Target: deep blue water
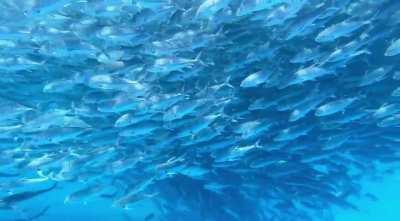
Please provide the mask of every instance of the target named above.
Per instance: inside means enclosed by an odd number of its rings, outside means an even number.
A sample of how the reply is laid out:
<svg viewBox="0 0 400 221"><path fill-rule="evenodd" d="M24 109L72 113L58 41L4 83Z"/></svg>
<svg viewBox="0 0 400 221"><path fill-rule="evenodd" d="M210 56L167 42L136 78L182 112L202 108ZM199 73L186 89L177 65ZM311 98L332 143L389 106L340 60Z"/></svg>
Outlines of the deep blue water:
<svg viewBox="0 0 400 221"><path fill-rule="evenodd" d="M400 2L395 0L2 0L0 4L0 221L92 220L103 221L279 221L395 221L400 219L399 167L400 163Z"/></svg>

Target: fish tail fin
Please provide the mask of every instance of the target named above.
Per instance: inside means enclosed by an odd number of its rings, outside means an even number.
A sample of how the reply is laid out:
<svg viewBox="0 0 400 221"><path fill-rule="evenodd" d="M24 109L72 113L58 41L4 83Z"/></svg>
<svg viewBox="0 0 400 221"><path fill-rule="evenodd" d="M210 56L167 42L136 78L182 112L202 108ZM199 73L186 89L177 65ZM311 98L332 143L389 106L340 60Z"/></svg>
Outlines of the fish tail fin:
<svg viewBox="0 0 400 221"><path fill-rule="evenodd" d="M224 26L220 27L214 35L219 36L224 34L224 27L222 27Z"/></svg>
<svg viewBox="0 0 400 221"><path fill-rule="evenodd" d="M370 55L372 54L370 50L366 49L364 49L358 52L361 54L365 54Z"/></svg>
<svg viewBox="0 0 400 221"><path fill-rule="evenodd" d="M159 192L155 192L150 194L146 194L144 195L148 198L152 198L160 194Z"/></svg>
<svg viewBox="0 0 400 221"><path fill-rule="evenodd" d="M372 16L371 18L364 22L364 24L372 24L373 20L374 22L375 20L380 18L381 11L379 10L377 10Z"/></svg>
<svg viewBox="0 0 400 221"><path fill-rule="evenodd" d="M230 83L231 79L231 76L228 76L224 83L225 86L232 88L234 88L234 86Z"/></svg>
<svg viewBox="0 0 400 221"><path fill-rule="evenodd" d="M261 148L262 146L260 144L261 140L260 142L260 139L258 139L255 144L255 148Z"/></svg>
<svg viewBox="0 0 400 221"><path fill-rule="evenodd" d="M54 182L52 186L49 188L44 190L44 192L46 192L50 191L54 189L58 186L58 182Z"/></svg>
<svg viewBox="0 0 400 221"><path fill-rule="evenodd" d="M70 196L66 196L68 197L65 197L64 202L64 204L69 204L71 200L70 201Z"/></svg>
<svg viewBox="0 0 400 221"><path fill-rule="evenodd" d="M199 63L201 65L207 67L210 65L206 63L201 59L201 57L203 52L201 50L197 55L194 60L195 63Z"/></svg>
<svg viewBox="0 0 400 221"><path fill-rule="evenodd" d="M202 55L202 51L200 51L196 56L194 60L196 61L200 61L200 59Z"/></svg>

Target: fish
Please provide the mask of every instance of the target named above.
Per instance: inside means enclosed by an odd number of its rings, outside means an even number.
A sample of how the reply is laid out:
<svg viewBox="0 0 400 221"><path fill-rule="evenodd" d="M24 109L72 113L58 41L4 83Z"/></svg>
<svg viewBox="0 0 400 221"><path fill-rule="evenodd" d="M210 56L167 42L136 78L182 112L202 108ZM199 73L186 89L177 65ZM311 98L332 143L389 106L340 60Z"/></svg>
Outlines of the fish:
<svg viewBox="0 0 400 221"><path fill-rule="evenodd" d="M381 127L396 127L400 125L400 114L398 114L385 118L378 123L378 126Z"/></svg>
<svg viewBox="0 0 400 221"><path fill-rule="evenodd" d="M392 66L388 66L386 67L382 67L378 68L366 73L365 74L362 78L359 86L363 87L383 80L387 77L387 74L391 71L393 67Z"/></svg>
<svg viewBox="0 0 400 221"><path fill-rule="evenodd" d="M314 110L322 103L327 99L329 98L329 95L324 93L319 93L314 96L316 97L309 97L308 99L304 99L302 103L297 107L293 110L289 116L289 122L292 122L297 121L303 118L312 111Z"/></svg>
<svg viewBox="0 0 400 221"><path fill-rule="evenodd" d="M400 39L396 39L398 40L394 40L389 46L384 53L385 56L395 56L399 54L400 54Z"/></svg>
<svg viewBox="0 0 400 221"><path fill-rule="evenodd" d="M260 98L256 100L249 105L248 110L252 111L259 110L264 110L274 106L277 104L277 101L273 100L268 100L264 98Z"/></svg>
<svg viewBox="0 0 400 221"><path fill-rule="evenodd" d="M121 112L119 113L125 112L130 110L134 110L141 106L142 105L144 105L142 101L145 101L141 98L139 98L135 96L130 96L129 94L125 93L121 93L113 98L102 102L97 105L97 109L99 112L108 113Z"/></svg>
<svg viewBox="0 0 400 221"><path fill-rule="evenodd" d="M45 216L48 211L50 208L50 206L47 206L45 207L40 211L36 214L28 218L27 220L36 220L40 218L41 217Z"/></svg>
<svg viewBox="0 0 400 221"><path fill-rule="evenodd" d="M72 80L58 80L60 81L56 81L50 82L43 87L43 92L46 93L65 93L72 90L76 85L76 83Z"/></svg>
<svg viewBox="0 0 400 221"><path fill-rule="evenodd" d="M387 117L400 112L400 107L398 104L394 103L384 103L377 109L371 111L373 117L379 119Z"/></svg>
<svg viewBox="0 0 400 221"><path fill-rule="evenodd" d="M245 16L255 12L271 8L276 5L280 3L282 3L282 1L277 1L261 0L245 0L247 1L242 1L242 2L239 7L237 12L237 16Z"/></svg>
<svg viewBox="0 0 400 221"><path fill-rule="evenodd" d="M294 75L293 79L287 84L287 86L299 84L303 84L304 82L311 81L315 80L320 77L330 75L334 73L334 72L331 71L317 66L310 66L306 68L303 68L295 72Z"/></svg>
<svg viewBox="0 0 400 221"><path fill-rule="evenodd" d="M234 147L228 152L226 157L221 158L217 160L217 162L234 161L236 161L240 159L249 152L261 148L260 143L258 140L256 143L246 146L238 146Z"/></svg>
<svg viewBox="0 0 400 221"><path fill-rule="evenodd" d="M345 20L341 22L328 27L319 33L315 39L316 42L321 43L331 42L334 41L339 38L344 37L349 37L355 32L363 26L371 23L369 22L371 21L353 21Z"/></svg>
<svg viewBox="0 0 400 221"><path fill-rule="evenodd" d="M139 123L132 125L129 127L123 130L119 133L119 136L126 137L131 137L142 136L148 134L150 134L156 130L160 127L160 123L156 121L149 120L147 121L139 122Z"/></svg>
<svg viewBox="0 0 400 221"><path fill-rule="evenodd" d="M297 139L297 138L308 134L313 128L312 126L297 125L295 126L284 129L278 133L278 134L274 139L274 141L284 141L293 140Z"/></svg>
<svg viewBox="0 0 400 221"><path fill-rule="evenodd" d="M249 64L256 61L261 61L266 59L270 59L274 57L279 50L279 47L274 45L271 45L271 42L267 42L259 46L255 49L248 53L246 57L247 58L245 62Z"/></svg>
<svg viewBox="0 0 400 221"><path fill-rule="evenodd" d="M398 97L400 96L400 87L399 87L395 89L394 89L391 94L391 96Z"/></svg>
<svg viewBox="0 0 400 221"><path fill-rule="evenodd" d="M334 114L338 112L343 112L349 106L358 99L354 97L351 98L345 98L333 101L330 102L325 104L318 107L315 112L315 116L322 117Z"/></svg>
<svg viewBox="0 0 400 221"><path fill-rule="evenodd" d="M146 114L140 115L135 115L131 113L128 113L121 116L115 121L114 126L115 127L119 128L122 127L126 127L140 122L145 120L149 120L150 116Z"/></svg>
<svg viewBox="0 0 400 221"><path fill-rule="evenodd" d="M180 72L193 67L197 64L206 65L200 60L201 54L200 52L194 59L189 59L176 57L172 57L158 58L158 59L154 61L154 65L151 68L147 69L150 73L151 72L161 75L161 77L166 75L174 71L180 71Z"/></svg>
<svg viewBox="0 0 400 221"><path fill-rule="evenodd" d="M30 207L49 196L67 203L86 203L99 197L102 203L121 211L121 219L158 220L313 220L317 217L322 220L332 220L336 218L332 208L358 210L351 200L362 195L363 181L370 176L380 178L394 172L400 157L398 147L399 105L398 32L397 27L400 22L399 4L395 1L349 0L321 1L291 0L81 0L77 1L16 0L0 2L0 88L0 188L4 193L0 198L0 209L9 210L5 218L13 220L46 219L52 215L44 205L31 214ZM66 190L44 186L36 190L33 186L57 183ZM141 207L148 209L139 215L128 209ZM71 208L67 205L62 212L69 213Z"/></svg>
<svg viewBox="0 0 400 221"><path fill-rule="evenodd" d="M394 72L394 73L392 77L394 80L400 80L400 72L398 71Z"/></svg>
<svg viewBox="0 0 400 221"><path fill-rule="evenodd" d="M0 204L2 208L10 208L16 204L21 202L24 201L29 200L33 198L51 191L57 187L57 182L51 186L51 187L40 190L34 191L27 191L13 194L9 196L4 197L0 199Z"/></svg>
<svg viewBox="0 0 400 221"><path fill-rule="evenodd" d="M122 208L129 210L129 204L135 203L135 202L143 200L147 198L152 198L159 194L157 193L149 194L133 193L129 193L119 198L114 201L114 205L119 207Z"/></svg>
<svg viewBox="0 0 400 221"><path fill-rule="evenodd" d="M315 61L321 58L324 55L319 51L314 49L306 48L302 51L298 53L291 59L290 60L291 63L300 64L304 64L310 61Z"/></svg>
<svg viewBox="0 0 400 221"><path fill-rule="evenodd" d="M234 132L240 134L241 138L244 139L248 139L255 138L266 131L272 126L272 122L268 122L267 120L256 120L252 121L246 122L238 126L238 128Z"/></svg>
<svg viewBox="0 0 400 221"><path fill-rule="evenodd" d="M188 115L197 108L207 102L207 99L202 99L194 101L188 100L184 100L176 104L165 111L163 118L164 121L171 121L180 119Z"/></svg>
<svg viewBox="0 0 400 221"><path fill-rule="evenodd" d="M32 221L37 220L41 217L45 216L48 211L50 208L50 206L47 206L45 207L38 212L38 213L31 216L25 218L13 219L11 220L14 221Z"/></svg>
<svg viewBox="0 0 400 221"><path fill-rule="evenodd" d="M50 179L47 177L39 177L35 178L23 178L18 181L20 183L24 184L28 184L39 183L48 181Z"/></svg>
<svg viewBox="0 0 400 221"><path fill-rule="evenodd" d="M343 63L344 66L350 59L351 58L355 58L362 55L369 55L372 53L367 49L362 48L366 45L366 36L363 36L359 38L361 39L356 39L348 43L337 48L327 56L328 57L323 60L324 63Z"/></svg>
<svg viewBox="0 0 400 221"><path fill-rule="evenodd" d="M240 87L245 88L256 87L261 84L266 82L268 79L269 78L268 73L267 73L264 71L261 71L254 73L248 76L244 79L242 81L240 85Z"/></svg>
<svg viewBox="0 0 400 221"><path fill-rule="evenodd" d="M1 106L0 111L3 113L1 117L0 118L2 120L12 119L30 111L35 109L32 108L14 101L10 100L0 97L0 104Z"/></svg>
<svg viewBox="0 0 400 221"><path fill-rule="evenodd" d="M98 184L91 184L93 185L89 185L68 195L64 200L64 204L70 203L74 201L82 200L90 196L98 193L102 188L102 186Z"/></svg>
<svg viewBox="0 0 400 221"><path fill-rule="evenodd" d="M197 10L196 15L197 17L202 18L208 18L211 16L212 16L220 10L228 6L229 2L228 0L206 0L201 4Z"/></svg>
<svg viewBox="0 0 400 221"><path fill-rule="evenodd" d="M0 177L17 177L21 174L15 173L10 173L4 172L0 172Z"/></svg>

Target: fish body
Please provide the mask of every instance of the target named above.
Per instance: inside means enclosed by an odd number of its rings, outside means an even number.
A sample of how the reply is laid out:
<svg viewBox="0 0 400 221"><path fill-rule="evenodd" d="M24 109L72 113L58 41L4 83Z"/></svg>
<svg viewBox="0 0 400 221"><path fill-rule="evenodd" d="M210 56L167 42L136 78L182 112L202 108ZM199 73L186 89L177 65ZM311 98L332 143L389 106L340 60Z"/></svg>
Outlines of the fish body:
<svg viewBox="0 0 400 221"><path fill-rule="evenodd" d="M321 117L330 115L343 111L355 101L358 99L356 98L345 98L343 99L342 99L330 102L318 107L315 112L315 115L319 117Z"/></svg>
<svg viewBox="0 0 400 221"><path fill-rule="evenodd" d="M351 34L359 29L363 26L370 23L369 21L365 22L366 21L349 21L345 20L345 21L335 24L325 29L321 32L318 35L314 40L320 43L331 42L341 37L347 37L351 36Z"/></svg>
<svg viewBox="0 0 400 221"><path fill-rule="evenodd" d="M57 187L57 183L55 183L50 187L45 189L34 191L27 191L10 195L11 196L7 196L0 199L0 205L7 207L13 206L13 205L18 203L24 201L28 200L43 194L51 191Z"/></svg>
<svg viewBox="0 0 400 221"><path fill-rule="evenodd" d="M393 41L386 50L384 54L386 56L395 56L399 54L400 54L400 39L396 39L398 40Z"/></svg>
<svg viewBox="0 0 400 221"><path fill-rule="evenodd" d="M266 82L268 79L269 78L268 73L267 73L263 71L259 71L259 72L254 73L248 76L241 82L240 86L244 88L255 87L256 87L261 84Z"/></svg>

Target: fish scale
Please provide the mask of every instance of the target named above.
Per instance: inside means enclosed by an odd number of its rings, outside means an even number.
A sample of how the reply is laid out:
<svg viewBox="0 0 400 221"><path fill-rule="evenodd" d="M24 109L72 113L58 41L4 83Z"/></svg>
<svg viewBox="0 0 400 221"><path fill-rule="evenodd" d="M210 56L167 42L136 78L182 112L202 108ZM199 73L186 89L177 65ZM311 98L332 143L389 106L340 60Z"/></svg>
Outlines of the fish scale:
<svg viewBox="0 0 400 221"><path fill-rule="evenodd" d="M400 71L397 64L400 55L398 30L400 5L394 1L380 0L132 0L5 0L0 2L0 158L0 189L5 192L0 195L0 220L60 219L59 214L71 213L79 221L93 209L98 219L158 221L183 220L263 221L267 220L294 221L331 220L335 218L333 207L358 210L353 200L363 191L364 180L385 178L386 171L397 171L395 164L399 162L400 91L399 87ZM63 200L78 207L81 212L63 204ZM35 213L40 203L51 205Z"/></svg>

